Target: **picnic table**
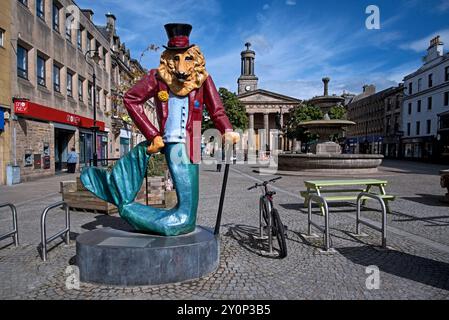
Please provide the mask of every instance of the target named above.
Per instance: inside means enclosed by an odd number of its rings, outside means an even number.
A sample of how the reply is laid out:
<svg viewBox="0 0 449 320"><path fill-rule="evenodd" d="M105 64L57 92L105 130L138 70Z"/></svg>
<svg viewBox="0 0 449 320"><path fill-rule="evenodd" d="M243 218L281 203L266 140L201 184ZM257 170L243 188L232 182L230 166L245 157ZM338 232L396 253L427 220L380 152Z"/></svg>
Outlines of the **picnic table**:
<svg viewBox="0 0 449 320"><path fill-rule="evenodd" d="M391 213L387 202L394 200L395 196L386 194L385 187L388 182L384 180L372 179L346 179L344 180L310 180L304 182L308 191L300 191L301 196L305 199L304 204L308 209L308 229L307 236L316 237L311 232L311 225L324 232L325 237L324 250L328 252L333 250L330 245L329 216L328 202L347 201L355 200L357 205L356 220L356 235L361 235L360 228L360 224L363 224L382 233L382 247L386 248L386 230L387 212ZM360 213L361 205L365 205L366 200L373 199L380 202L382 210L382 226L380 228L361 218ZM318 204L325 221L324 228L320 225L312 221L312 201ZM378 189L378 193L370 192L373 187Z"/></svg>
<svg viewBox="0 0 449 320"><path fill-rule="evenodd" d="M315 194L324 198L328 202L356 201L360 192L369 192L380 196L384 201L388 213L391 213L388 203L388 201L393 201L396 197L393 195L388 195L385 190L385 186L389 183L385 180L371 179L343 179L341 180L313 180L303 181L308 191L301 191L300 194L305 199L304 206L307 207L309 202L309 197L311 194ZM369 197L362 197L363 201L362 203L364 206ZM373 187L378 189L378 193L371 192ZM324 215L324 207L320 204L321 213Z"/></svg>

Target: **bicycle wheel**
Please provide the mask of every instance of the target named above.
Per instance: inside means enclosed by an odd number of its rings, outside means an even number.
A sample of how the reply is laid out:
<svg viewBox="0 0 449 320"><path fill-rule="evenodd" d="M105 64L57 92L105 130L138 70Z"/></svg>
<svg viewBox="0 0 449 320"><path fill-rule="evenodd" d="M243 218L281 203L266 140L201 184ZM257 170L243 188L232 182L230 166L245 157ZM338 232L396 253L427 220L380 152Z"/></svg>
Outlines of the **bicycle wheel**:
<svg viewBox="0 0 449 320"><path fill-rule="evenodd" d="M268 226L268 219L269 205L268 200L264 197L262 197L260 201L260 205L262 212L262 216L266 226Z"/></svg>
<svg viewBox="0 0 449 320"><path fill-rule="evenodd" d="M271 211L272 215L273 223L273 228L276 234L276 237L278 241L279 247L279 257L284 259L287 255L287 246L285 236L285 229L278 212L276 208Z"/></svg>

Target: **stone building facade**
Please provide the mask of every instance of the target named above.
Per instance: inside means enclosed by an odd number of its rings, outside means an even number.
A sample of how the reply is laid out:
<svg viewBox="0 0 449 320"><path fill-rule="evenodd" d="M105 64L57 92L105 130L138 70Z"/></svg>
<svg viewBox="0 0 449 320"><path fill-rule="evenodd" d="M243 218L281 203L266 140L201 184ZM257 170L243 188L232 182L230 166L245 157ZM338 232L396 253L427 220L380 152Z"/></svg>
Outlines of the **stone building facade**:
<svg viewBox="0 0 449 320"><path fill-rule="evenodd" d="M354 97L347 107L347 116L349 121L354 121L356 125L348 127L346 137L346 144L349 145L349 153L362 153L383 154L383 144L385 132L386 105L386 101L392 103L392 96L396 97L397 91L397 87L392 87L376 93L376 89L374 85L364 85L362 93ZM392 113L390 108L389 113Z"/></svg>
<svg viewBox="0 0 449 320"><path fill-rule="evenodd" d="M97 128L96 152L99 159L116 158L120 157L120 132L114 131L113 121L114 115L111 97L120 79L114 78L118 61L127 68L133 67L130 54L115 32L115 17L111 14L106 14L106 27L94 25L92 10L79 8L73 0L12 0L1 3L10 2L11 6L9 15L14 23L10 23L12 49L9 56L10 60L11 90L9 101L5 106L12 108L9 123L11 130L9 162L16 163L20 171L21 182L65 171L68 152L74 147L79 156L79 167L90 165L94 154L93 127ZM96 89L93 88L94 73L96 77ZM107 161L99 161L100 165L108 165ZM94 91L96 103L94 107Z"/></svg>
<svg viewBox="0 0 449 320"><path fill-rule="evenodd" d="M6 184L6 169L8 164L10 164L10 150L11 136L10 123L9 119L11 113L10 109L11 101L11 75L7 66L11 65L11 53L12 49L11 44L11 1L0 1L0 64L1 68L0 77L0 184Z"/></svg>
<svg viewBox="0 0 449 320"><path fill-rule="evenodd" d="M403 157L411 159L440 159L442 155L449 156L449 138L444 120L449 110L449 53L444 53L444 45L439 36L432 39L431 40L422 66L414 72L404 77L404 84L403 123L404 136L402 140L403 148Z"/></svg>
<svg viewBox="0 0 449 320"><path fill-rule="evenodd" d="M403 86L401 83L399 86L389 92L387 96L384 99L385 108L384 125L383 148L383 153L386 158L402 158L402 150L401 139L403 135L402 118L403 90Z"/></svg>
<svg viewBox="0 0 449 320"><path fill-rule="evenodd" d="M258 88L258 79L255 75L255 52L250 49L251 43L245 43L247 49L241 52L241 74L237 81L238 85L238 98L245 107L249 118L249 129L254 131L254 147L258 150L266 150L267 145L271 149L273 142L272 136L269 130L277 130L279 126L282 128L289 119L289 114L290 110L301 103L301 100L291 97ZM277 142L277 149L288 150L292 150L292 141L281 136ZM262 129L266 131L264 136L258 133Z"/></svg>

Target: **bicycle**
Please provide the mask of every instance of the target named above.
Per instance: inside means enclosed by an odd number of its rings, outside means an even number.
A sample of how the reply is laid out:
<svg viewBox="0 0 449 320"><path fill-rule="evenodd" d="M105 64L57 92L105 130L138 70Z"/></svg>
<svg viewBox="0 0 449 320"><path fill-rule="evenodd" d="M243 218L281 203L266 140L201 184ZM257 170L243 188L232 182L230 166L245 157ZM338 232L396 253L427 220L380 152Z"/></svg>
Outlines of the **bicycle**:
<svg viewBox="0 0 449 320"><path fill-rule="evenodd" d="M283 225L278 212L276 208L274 208L273 201L273 196L277 193L274 191L269 191L267 185L282 178L283 177L276 177L276 178L258 183L257 183L246 190L251 190L258 187L262 187L262 194L259 203L259 228L260 236L255 236L256 239L264 240L268 239L268 255L273 256L278 255L281 259L287 257L286 232L286 226ZM276 236L279 247L276 249L280 252L277 254L273 252L273 236ZM266 228L268 236L263 235Z"/></svg>

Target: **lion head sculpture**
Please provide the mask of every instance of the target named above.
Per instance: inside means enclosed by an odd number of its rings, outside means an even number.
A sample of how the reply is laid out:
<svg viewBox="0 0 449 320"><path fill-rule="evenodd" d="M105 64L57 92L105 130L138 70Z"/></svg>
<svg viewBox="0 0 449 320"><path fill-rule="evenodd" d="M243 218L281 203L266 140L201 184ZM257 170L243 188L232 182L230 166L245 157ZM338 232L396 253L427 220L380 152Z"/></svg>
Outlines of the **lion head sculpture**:
<svg viewBox="0 0 449 320"><path fill-rule="evenodd" d="M158 74L161 78L168 86L173 93L179 96L187 96L192 90L200 88L203 83L207 78L208 74L205 68L205 59L198 46L195 45L185 50L166 50L162 53L158 70Z"/></svg>

